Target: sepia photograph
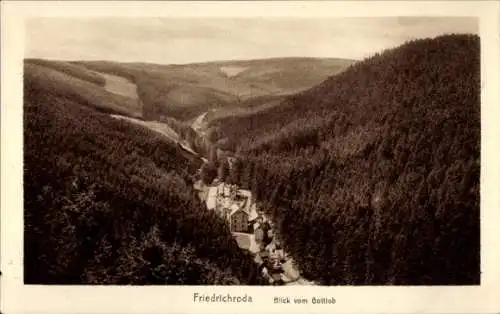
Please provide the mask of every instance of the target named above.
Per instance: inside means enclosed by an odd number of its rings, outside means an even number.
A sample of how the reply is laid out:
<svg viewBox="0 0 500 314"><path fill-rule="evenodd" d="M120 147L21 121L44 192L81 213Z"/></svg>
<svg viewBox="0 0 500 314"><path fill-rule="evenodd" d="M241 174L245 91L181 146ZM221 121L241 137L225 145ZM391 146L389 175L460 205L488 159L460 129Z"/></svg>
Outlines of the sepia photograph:
<svg viewBox="0 0 500 314"><path fill-rule="evenodd" d="M480 149L480 41L476 18L389 17L385 18L283 19L194 19L136 18L74 19L44 18L27 20L24 68L24 152L25 284L230 285L439 285L480 284L479 199Z"/></svg>
<svg viewBox="0 0 500 314"><path fill-rule="evenodd" d="M34 15L23 18L22 53L19 58L22 102L18 110L22 129L18 175L23 177L18 203L22 223L21 272L16 280L31 288L69 287L191 287L186 300L194 304L255 303L264 298L272 304L319 305L322 311L333 312L342 295L316 289L302 294L291 288L280 294L277 287L293 286L297 289L335 287L479 287L485 283L483 239L485 138L483 85L485 44L479 16L436 14L352 16L221 15L214 16L98 14L94 16ZM266 291L246 289L275 287ZM249 291L263 291L263 298ZM165 292L165 300L176 301ZM243 290L226 290L233 285Z"/></svg>

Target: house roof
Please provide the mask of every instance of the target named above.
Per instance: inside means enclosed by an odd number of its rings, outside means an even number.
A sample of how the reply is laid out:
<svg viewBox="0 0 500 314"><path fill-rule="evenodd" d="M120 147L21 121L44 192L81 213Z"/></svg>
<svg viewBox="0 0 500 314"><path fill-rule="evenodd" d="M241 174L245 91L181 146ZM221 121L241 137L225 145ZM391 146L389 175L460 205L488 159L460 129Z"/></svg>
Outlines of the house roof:
<svg viewBox="0 0 500 314"><path fill-rule="evenodd" d="M251 191L243 189L238 189L237 185L225 183L226 182L220 182L215 180L214 179L213 186L217 187L218 192L229 196L230 192L234 190L237 194L247 198L251 198L253 196L252 195Z"/></svg>
<svg viewBox="0 0 500 314"><path fill-rule="evenodd" d="M231 195L231 191L233 190L237 190L237 186L236 185L232 185L224 182L215 182L214 180L214 186L216 186L218 192L224 195L229 197Z"/></svg>
<svg viewBox="0 0 500 314"><path fill-rule="evenodd" d="M247 215L248 216L250 216L248 212L243 208L240 208L236 206L233 204L230 209L231 209L230 216L231 216L239 212L241 212Z"/></svg>
<svg viewBox="0 0 500 314"><path fill-rule="evenodd" d="M257 212L254 210L250 210L249 213L249 219L250 221L256 219L258 216Z"/></svg>
<svg viewBox="0 0 500 314"><path fill-rule="evenodd" d="M242 189L237 189L237 186L229 184L222 182L213 182L217 184L209 188L209 195L207 199L207 207L210 209L215 208L216 203L219 202L222 206L231 210L230 215L232 215L239 210L243 210L249 216L249 220L253 220L258 217L255 204L252 203L252 196L251 191ZM235 200L233 196L238 196L242 197L241 200Z"/></svg>
<svg viewBox="0 0 500 314"><path fill-rule="evenodd" d="M252 194L251 191L242 189L239 189L238 192L239 194L249 198L251 198Z"/></svg>

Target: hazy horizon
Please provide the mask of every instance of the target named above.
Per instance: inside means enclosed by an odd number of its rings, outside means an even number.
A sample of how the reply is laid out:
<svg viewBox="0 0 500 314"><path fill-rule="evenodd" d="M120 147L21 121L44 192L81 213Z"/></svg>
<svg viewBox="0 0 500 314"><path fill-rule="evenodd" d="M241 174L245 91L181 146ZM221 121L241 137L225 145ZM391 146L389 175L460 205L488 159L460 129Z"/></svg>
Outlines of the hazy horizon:
<svg viewBox="0 0 500 314"><path fill-rule="evenodd" d="M384 17L380 18L242 18L238 19L218 18L91 18L84 19L40 18L28 20L26 27L26 43L25 58L38 58L55 60L136 62L164 64L180 64L204 62L281 58L338 58L360 60L380 51L400 45L409 40L436 36L453 33L467 33L478 34L477 18L467 17Z"/></svg>

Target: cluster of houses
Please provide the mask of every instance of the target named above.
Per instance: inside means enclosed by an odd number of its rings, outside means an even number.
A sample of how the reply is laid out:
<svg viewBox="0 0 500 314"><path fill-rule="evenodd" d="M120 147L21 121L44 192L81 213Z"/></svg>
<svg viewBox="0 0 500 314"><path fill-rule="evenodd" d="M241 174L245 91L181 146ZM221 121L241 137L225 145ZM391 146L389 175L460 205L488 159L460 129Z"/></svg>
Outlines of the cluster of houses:
<svg viewBox="0 0 500 314"><path fill-rule="evenodd" d="M256 220L258 216L255 203L252 199L251 191L240 189L235 185L220 182L216 179L214 183L209 187L206 202L207 209L213 210L221 217L228 220L231 232L239 232L248 233L250 222Z"/></svg>
<svg viewBox="0 0 500 314"><path fill-rule="evenodd" d="M258 264L263 275L268 279L270 283L281 284L293 283L296 284L308 284L301 278L299 273L292 263L292 259L286 254L280 242L274 233L273 228L273 223L262 212L257 209L256 203L252 196L251 191L239 188L235 185L228 184L215 179L211 185L205 186L199 180L195 185L195 189L198 190L200 198L206 203L207 209L215 211L219 216L227 221L231 231L239 246L243 249L250 251L254 256L254 261Z"/></svg>

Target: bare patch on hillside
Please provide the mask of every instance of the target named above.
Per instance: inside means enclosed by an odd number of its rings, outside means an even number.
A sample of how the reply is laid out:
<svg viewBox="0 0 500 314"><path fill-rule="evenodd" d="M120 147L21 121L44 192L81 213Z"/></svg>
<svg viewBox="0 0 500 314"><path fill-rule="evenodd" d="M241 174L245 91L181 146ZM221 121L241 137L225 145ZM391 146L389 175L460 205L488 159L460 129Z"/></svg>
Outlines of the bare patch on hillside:
<svg viewBox="0 0 500 314"><path fill-rule="evenodd" d="M120 76L113 75L102 72L96 72L101 76L105 78L106 82L104 88L108 91L112 93L120 95L134 99L138 99L137 89L136 85L125 78Z"/></svg>
<svg viewBox="0 0 500 314"><path fill-rule="evenodd" d="M24 67L24 76L25 82L31 82L28 84L37 84L38 88L67 97L101 111L117 113L124 115L137 117L141 116L141 110L138 100L118 94L110 92L103 87L69 74L50 68L30 63L26 63Z"/></svg>
<svg viewBox="0 0 500 314"><path fill-rule="evenodd" d="M247 69L248 67L230 66L223 66L219 69L228 77L232 77L237 75Z"/></svg>
<svg viewBox="0 0 500 314"><path fill-rule="evenodd" d="M145 121L133 118L123 116L119 115L111 115L113 118L125 120L135 124L137 124L147 128L161 134L174 142L179 142L179 138L178 134L167 125L164 123L159 122L155 121Z"/></svg>
<svg viewBox="0 0 500 314"><path fill-rule="evenodd" d="M164 136L169 140L175 143L180 145L184 150L194 155L198 155L189 144L181 139L178 133L165 123L157 121L144 121L139 119L118 115L111 115L112 118L125 120L149 129Z"/></svg>

